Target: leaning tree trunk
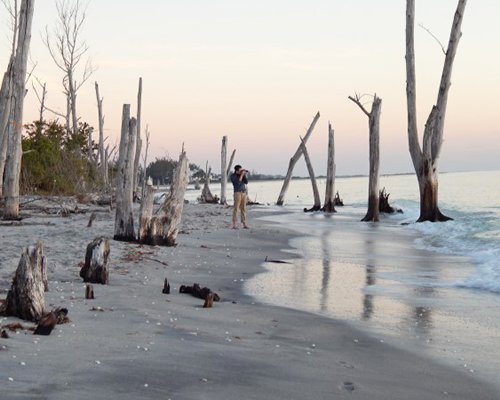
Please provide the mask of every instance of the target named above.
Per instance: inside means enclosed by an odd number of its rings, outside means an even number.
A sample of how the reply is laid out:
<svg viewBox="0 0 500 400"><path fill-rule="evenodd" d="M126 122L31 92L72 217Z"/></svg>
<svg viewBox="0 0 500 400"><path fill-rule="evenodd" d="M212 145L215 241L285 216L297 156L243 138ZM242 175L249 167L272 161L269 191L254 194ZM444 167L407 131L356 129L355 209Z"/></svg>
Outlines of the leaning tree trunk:
<svg viewBox="0 0 500 400"><path fill-rule="evenodd" d="M314 206L310 209L304 208L304 211L310 212L311 211L317 211L321 209L321 201L317 184L312 164L308 153L307 148L302 137L301 140L301 148L306 164L311 181L313 191L314 199Z"/></svg>
<svg viewBox="0 0 500 400"><path fill-rule="evenodd" d="M361 221L370 222L368 221L379 222L379 166L380 162L379 157L380 116L381 110L381 100L375 93L371 111L369 113L361 103L360 98L357 94L355 98L349 96L349 99L359 106L362 111L368 116L369 122L369 179L368 202L368 209L366 214Z"/></svg>
<svg viewBox="0 0 500 400"><path fill-rule="evenodd" d="M331 213L336 212L335 207L334 193L336 169L335 160L334 133L331 125L329 122L328 131L329 138L328 145L328 151L327 174L326 180L325 201L323 211Z"/></svg>
<svg viewBox="0 0 500 400"><path fill-rule="evenodd" d="M229 162L227 165L226 174L226 178L228 181L232 173L232 166L234 159L236 151L236 149L233 149L233 151L230 157Z"/></svg>
<svg viewBox="0 0 500 400"><path fill-rule="evenodd" d="M178 232L178 227L180 223L184 204L184 197L188 182L188 162L184 148L181 153L170 190L169 194L160 208L157 215L152 218L147 235L143 238L142 243L153 245L175 246Z"/></svg>
<svg viewBox="0 0 500 400"><path fill-rule="evenodd" d="M220 204L225 205L227 204L226 194L227 182L227 173L226 175L227 167L227 136L223 136L222 142L221 153L221 193Z"/></svg>
<svg viewBox="0 0 500 400"><path fill-rule="evenodd" d="M289 162L289 166L287 172L282 188L277 201L277 205L281 206L283 205L285 196L292 177L293 170L295 165L300 158L302 154L301 146L300 144L295 153L292 157ZM313 131L316 124L320 116L319 110L313 120L307 132L303 139L304 144L306 144Z"/></svg>
<svg viewBox="0 0 500 400"><path fill-rule="evenodd" d="M417 222L428 221L445 221L451 219L440 212L438 205L438 160L443 140L444 125L449 89L451 85L451 76L453 64L461 34L461 26L467 0L459 0L454 17L441 77L436 105L432 109L425 126L422 149L418 138L416 101L416 82L415 63L414 28L415 0L407 0L406 17L406 66L407 84L406 88L407 96L408 135L409 149L419 184L420 198L420 215Z"/></svg>
<svg viewBox="0 0 500 400"><path fill-rule="evenodd" d="M43 244L39 241L36 245L24 249L10 289L7 295L5 307L5 314L9 316L14 316L25 320L34 321L38 321L44 313L45 309L45 299L44 294L47 284L46 260L43 251Z"/></svg>
<svg viewBox="0 0 500 400"><path fill-rule="evenodd" d="M126 103L123 108L122 133L121 137L118 169L116 201L115 229L114 236L114 240L127 241L135 241L135 236L133 214L133 186L135 143L135 138L137 133L136 118L127 119L130 108Z"/></svg>
<svg viewBox="0 0 500 400"><path fill-rule="evenodd" d="M108 240L102 237L94 239L91 243L88 244L86 251L85 262L80 271L80 277L82 277L85 282L93 283L108 284L109 280L108 261L110 250L110 245Z"/></svg>
<svg viewBox="0 0 500 400"><path fill-rule="evenodd" d="M5 191L4 196L5 200L4 215L4 219L10 220L19 218L19 186L21 166L22 150L22 130L23 112L25 92L25 85L30 42L31 36L31 28L34 9L34 0L22 0L19 15L19 28L17 48L12 72L13 80L12 103L13 117L11 121L13 128L12 136L9 145L5 174Z"/></svg>

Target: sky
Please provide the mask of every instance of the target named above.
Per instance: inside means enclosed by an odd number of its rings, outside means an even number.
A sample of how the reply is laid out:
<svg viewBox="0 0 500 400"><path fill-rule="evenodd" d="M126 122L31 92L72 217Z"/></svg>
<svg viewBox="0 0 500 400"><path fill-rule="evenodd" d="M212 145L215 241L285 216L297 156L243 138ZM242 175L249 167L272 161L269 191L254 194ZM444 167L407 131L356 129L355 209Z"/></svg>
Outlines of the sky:
<svg viewBox="0 0 500 400"><path fill-rule="evenodd" d="M338 175L368 174L368 119L347 96L360 94L369 110L374 92L382 99L380 134L381 174L413 171L407 143L405 78L405 0L253 0L90 0L81 37L89 46L88 54L97 69L78 94L78 112L82 120L97 128L97 105L94 82L98 81L105 114L105 132L111 143L118 143L122 104L129 103L135 113L139 77L143 78L142 126L148 125L151 134L148 160L165 156L177 158L184 142L190 162L203 166L207 160L217 174L220 170L220 148L223 134L228 136L228 151L236 150L236 162L254 172L285 175L289 161L317 111L322 115L307 145L316 175L326 175L328 121L335 130L335 159ZM500 169L500 107L496 99L500 90L500 0L482 0L468 2L462 27L463 34L455 61L439 167L440 171L487 170ZM457 0L417 0L416 11L416 28L417 108L420 134L436 98L444 57L439 45L426 28L446 46ZM36 64L33 74L48 86L48 106L63 111L65 102L62 92L62 73L51 60L42 39L46 26L50 31L56 23L55 0L36 0L30 56ZM0 61L6 68L9 54L8 17L2 8L0 15L2 26ZM29 85L25 105L24 122L37 120L39 103ZM308 175L302 159L295 168L295 175Z"/></svg>

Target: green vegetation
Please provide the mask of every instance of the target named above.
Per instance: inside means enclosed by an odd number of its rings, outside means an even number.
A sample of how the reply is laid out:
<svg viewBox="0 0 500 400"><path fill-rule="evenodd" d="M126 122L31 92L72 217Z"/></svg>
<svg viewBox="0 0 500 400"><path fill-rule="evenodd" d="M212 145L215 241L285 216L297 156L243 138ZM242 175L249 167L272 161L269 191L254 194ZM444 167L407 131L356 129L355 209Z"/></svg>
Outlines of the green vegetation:
<svg viewBox="0 0 500 400"><path fill-rule="evenodd" d="M147 166L146 171L146 176L152 178L154 184L167 185L171 183L173 178L173 174L176 167L177 167L178 161L167 156L165 157L157 158ZM204 180L205 176L205 173L198 165L190 163L189 167L191 178L196 180L197 179Z"/></svg>
<svg viewBox="0 0 500 400"><path fill-rule="evenodd" d="M95 164L88 159L88 139L92 128L86 123L79 123L79 131L75 134L68 132L64 126L55 121L48 122L44 121L35 121L25 127L26 133L22 140L23 152L21 176L21 192L26 193L59 194L71 195L88 191L94 186L99 184L99 176Z"/></svg>

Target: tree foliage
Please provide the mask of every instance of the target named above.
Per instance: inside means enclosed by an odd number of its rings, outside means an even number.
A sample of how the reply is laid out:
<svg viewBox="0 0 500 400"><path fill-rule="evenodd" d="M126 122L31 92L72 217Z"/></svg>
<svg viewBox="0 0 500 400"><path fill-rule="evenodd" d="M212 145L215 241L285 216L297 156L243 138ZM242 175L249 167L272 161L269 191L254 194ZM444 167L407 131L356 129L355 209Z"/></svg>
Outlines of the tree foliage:
<svg viewBox="0 0 500 400"><path fill-rule="evenodd" d="M21 181L21 190L26 193L75 194L85 191L91 186L99 182L95 166L87 159L88 149L88 138L92 128L86 123L79 123L79 130L75 133L67 131L65 127L55 121L35 121L25 127L26 133L22 141L24 155L22 160Z"/></svg>
<svg viewBox="0 0 500 400"><path fill-rule="evenodd" d="M153 179L154 184L169 185L172 181L174 172L178 165L178 161L172 159L168 156L158 158L154 161L149 164L146 169L146 176ZM192 178L204 177L205 173L197 164L189 163L189 170Z"/></svg>

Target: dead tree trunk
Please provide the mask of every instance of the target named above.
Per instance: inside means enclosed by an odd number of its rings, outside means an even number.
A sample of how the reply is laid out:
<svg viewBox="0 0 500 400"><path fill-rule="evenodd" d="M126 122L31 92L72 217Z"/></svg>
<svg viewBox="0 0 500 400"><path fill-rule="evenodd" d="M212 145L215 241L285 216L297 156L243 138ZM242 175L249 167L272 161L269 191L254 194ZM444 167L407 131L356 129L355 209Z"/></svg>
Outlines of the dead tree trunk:
<svg viewBox="0 0 500 400"><path fill-rule="evenodd" d="M152 245L175 246L178 232L178 225L180 224L184 203L184 197L188 182L188 163L185 151L183 149L180 156L177 168L176 168L169 194L155 216L151 220L150 226L146 236L141 242Z"/></svg>
<svg viewBox="0 0 500 400"><path fill-rule="evenodd" d="M225 205L227 204L226 194L227 182L227 176L226 172L227 168L227 136L223 136L222 142L221 153L221 193L220 204Z"/></svg>
<svg viewBox="0 0 500 400"><path fill-rule="evenodd" d="M36 246L31 246L24 249L10 289L7 295L5 307L5 314L9 316L14 316L25 320L34 321L38 321L44 313L45 309L45 300L44 293L46 290L46 261L43 252L43 246L41 242L37 242Z"/></svg>
<svg viewBox="0 0 500 400"><path fill-rule="evenodd" d="M98 114L99 138L99 156L101 176L104 184L107 185L108 183L108 173L105 153L104 142L104 118L102 106L103 104L103 98L100 97L98 84L99 83L95 82L95 87L97 100Z"/></svg>
<svg viewBox="0 0 500 400"><path fill-rule="evenodd" d="M25 85L30 42L31 38L31 28L34 9L34 0L22 0L20 10L19 23L18 40L12 73L13 73L12 112L13 117L11 121L13 128L12 136L9 145L5 174L5 191L4 196L5 200L4 215L5 220L19 219L19 184L21 167L22 149L22 142L23 112L25 92Z"/></svg>
<svg viewBox="0 0 500 400"><path fill-rule="evenodd" d="M139 190L140 168L140 157L142 149L141 128L142 101L142 78L139 78L139 83L137 101L137 137L135 153L134 164L133 190L137 194Z"/></svg>
<svg viewBox="0 0 500 400"><path fill-rule="evenodd" d="M11 112L12 82L12 66L14 57L11 57L9 64L3 78L0 93L0 197L3 197L4 179L3 181L6 159L7 155L8 139L10 129L8 129L8 124Z"/></svg>
<svg viewBox="0 0 500 400"><path fill-rule="evenodd" d="M211 168L208 167L208 160L206 164L205 180L204 184L200 198L200 202L203 203L214 204L218 203L218 199L217 196L214 196L211 191L209 186L210 182Z"/></svg>
<svg viewBox="0 0 500 400"><path fill-rule="evenodd" d="M408 132L409 149L419 184L420 198L420 215L417 222L428 221L444 221L452 219L441 213L438 206L438 160L441 149L449 89L451 85L451 77L453 64L461 34L461 26L467 1L459 0L456 8L440 82L436 105L434 105L425 125L422 149L419 142L417 124L416 97L416 79L415 66L414 31L415 0L407 0L406 17L406 66L407 84L406 88L407 96Z"/></svg>
<svg viewBox="0 0 500 400"><path fill-rule="evenodd" d="M130 109L130 105L125 104L123 108L122 130L118 168L117 186L116 195L116 204L115 227L114 239L122 241L135 241L135 236L133 214L133 177L134 171L133 169L134 163L136 128L136 122L135 118L128 119Z"/></svg>
<svg viewBox="0 0 500 400"><path fill-rule="evenodd" d="M234 159L236 151L236 149L234 149L230 157L229 163L228 163L226 171L226 178L228 181L232 172L232 166Z"/></svg>
<svg viewBox="0 0 500 400"><path fill-rule="evenodd" d="M84 266L80 269L80 277L82 277L85 282L93 283L108 284L109 280L109 274L107 266L108 264L108 259L110 252L110 245L108 240L102 237L94 239L87 247Z"/></svg>
<svg viewBox="0 0 500 400"><path fill-rule="evenodd" d="M321 201L317 184L312 164L308 153L307 148L302 138L300 138L301 142L301 148L311 181L313 191L314 199L314 204L312 208L308 209L304 207L304 211L307 212L317 211L321 209Z"/></svg>
<svg viewBox="0 0 500 400"><path fill-rule="evenodd" d="M295 153L290 160L289 165L285 179L280 193L277 201L277 205L282 206L284 202L284 198L288 189L289 184L292 177L293 169L302 154L301 146L300 144ZM321 115L318 111L303 139L305 145L311 135L318 120Z"/></svg>
<svg viewBox="0 0 500 400"><path fill-rule="evenodd" d="M349 99L359 106L362 111L368 116L369 122L369 171L368 211L362 221L369 222L369 221L378 222L379 220L379 191L378 187L379 175L379 166L380 162L379 157L380 116L381 110L381 100L375 93L371 111L372 112L368 112L361 103L358 95L354 98L349 95Z"/></svg>
<svg viewBox="0 0 500 400"><path fill-rule="evenodd" d="M155 189L150 178L144 187L143 193L143 197L141 202L140 213L139 227L138 238L139 242L144 243L147 239L148 232L150 231L150 226L153 213Z"/></svg>
<svg viewBox="0 0 500 400"><path fill-rule="evenodd" d="M323 210L325 212L330 212L328 213L336 212L335 207L334 193L336 169L335 160L334 132L330 123L329 122L328 129L329 140L328 143L328 151L327 174L326 181L325 200Z"/></svg>

